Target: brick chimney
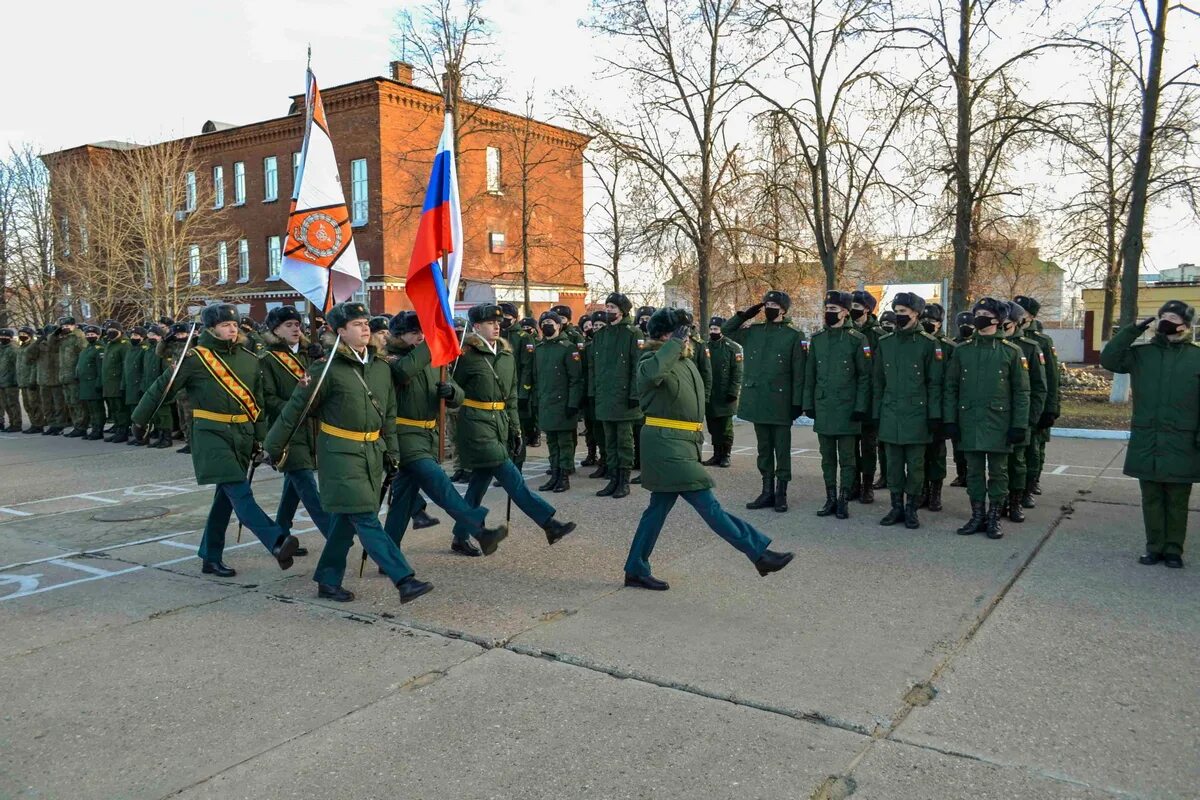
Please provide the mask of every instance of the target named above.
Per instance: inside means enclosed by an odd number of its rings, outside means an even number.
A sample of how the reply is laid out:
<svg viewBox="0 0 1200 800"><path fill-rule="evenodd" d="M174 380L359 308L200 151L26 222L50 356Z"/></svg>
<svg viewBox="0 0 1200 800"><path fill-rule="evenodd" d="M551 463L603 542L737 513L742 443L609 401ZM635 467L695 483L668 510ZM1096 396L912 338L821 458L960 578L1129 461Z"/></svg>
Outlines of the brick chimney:
<svg viewBox="0 0 1200 800"><path fill-rule="evenodd" d="M390 62L390 69L391 79L402 84L411 86L413 83L413 65L403 61L394 60Z"/></svg>

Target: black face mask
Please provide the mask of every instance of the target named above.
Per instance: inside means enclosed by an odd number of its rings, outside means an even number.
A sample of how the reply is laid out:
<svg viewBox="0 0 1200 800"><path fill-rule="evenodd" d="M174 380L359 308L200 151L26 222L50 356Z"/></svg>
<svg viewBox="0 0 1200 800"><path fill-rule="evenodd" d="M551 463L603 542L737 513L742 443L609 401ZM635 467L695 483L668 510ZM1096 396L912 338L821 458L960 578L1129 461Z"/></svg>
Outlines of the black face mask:
<svg viewBox="0 0 1200 800"><path fill-rule="evenodd" d="M606 318L610 324L614 324L618 322L622 316L617 312L606 312Z"/></svg>
<svg viewBox="0 0 1200 800"><path fill-rule="evenodd" d="M767 321L772 322L779 318L782 312L782 310L778 308L764 308L764 314Z"/></svg>
<svg viewBox="0 0 1200 800"><path fill-rule="evenodd" d="M894 324L890 323L881 323L881 329L887 333L893 333L895 329Z"/></svg>
<svg viewBox="0 0 1200 800"><path fill-rule="evenodd" d="M105 336L111 341L116 341L121 335L119 331L110 329Z"/></svg>
<svg viewBox="0 0 1200 800"><path fill-rule="evenodd" d="M841 318L840 312L834 312L826 311L824 314L824 321L827 326L832 327L837 326Z"/></svg>
<svg viewBox="0 0 1200 800"><path fill-rule="evenodd" d="M974 333L975 329L973 326L967 325L960 325L959 328L959 334L961 338L968 338Z"/></svg>
<svg viewBox="0 0 1200 800"><path fill-rule="evenodd" d="M94 343L98 341L99 337L94 335L90 335L85 337L89 343Z"/></svg>
<svg viewBox="0 0 1200 800"><path fill-rule="evenodd" d="M710 332L710 341L715 342L719 341L722 337L722 333L719 332L715 333Z"/></svg>
<svg viewBox="0 0 1200 800"><path fill-rule="evenodd" d="M130 337L130 340L133 345L136 346L140 345L142 343L142 339L139 337Z"/></svg>
<svg viewBox="0 0 1200 800"><path fill-rule="evenodd" d="M911 321L913 317L903 314L896 314L895 319L895 327L897 330L906 328Z"/></svg>
<svg viewBox="0 0 1200 800"><path fill-rule="evenodd" d="M936 329L936 325L933 321L929 320L922 320L921 324L924 331L931 334L935 333Z"/></svg>
<svg viewBox="0 0 1200 800"><path fill-rule="evenodd" d="M543 323L540 327L543 336L547 338L551 338L556 335L556 327L551 323Z"/></svg>
<svg viewBox="0 0 1200 800"><path fill-rule="evenodd" d="M860 320L866 313L865 309L851 309L850 314L851 318L856 321Z"/></svg>
<svg viewBox="0 0 1200 800"><path fill-rule="evenodd" d="M978 315L974 317L974 326L976 330L988 327L995 323L994 318L990 317Z"/></svg>
<svg viewBox="0 0 1200 800"><path fill-rule="evenodd" d="M1157 333L1166 336L1171 336L1177 334L1182 326L1181 326L1164 319L1158 321L1156 329Z"/></svg>
<svg viewBox="0 0 1200 800"><path fill-rule="evenodd" d="M507 330L511 328L513 324L513 320L509 318L503 318L500 323L501 330Z"/></svg>

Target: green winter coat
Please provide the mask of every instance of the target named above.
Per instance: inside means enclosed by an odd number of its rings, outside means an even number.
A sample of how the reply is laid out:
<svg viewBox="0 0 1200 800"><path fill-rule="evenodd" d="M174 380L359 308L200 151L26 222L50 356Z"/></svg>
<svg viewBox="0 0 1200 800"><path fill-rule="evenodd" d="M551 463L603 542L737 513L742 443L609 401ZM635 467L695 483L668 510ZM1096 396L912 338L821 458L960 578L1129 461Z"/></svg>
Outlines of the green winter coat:
<svg viewBox="0 0 1200 800"><path fill-rule="evenodd" d="M110 398L119 399L124 399L123 383L124 363L126 355L131 348L131 343L122 335L118 340L109 340L104 343L101 359L101 371L103 396L106 400Z"/></svg>
<svg viewBox="0 0 1200 800"><path fill-rule="evenodd" d="M536 409L539 428L544 431L572 431L576 429L584 397L582 352L574 341L561 334L553 338L543 340L534 347L533 357L527 362L519 393L519 399L528 400Z"/></svg>
<svg viewBox="0 0 1200 800"><path fill-rule="evenodd" d="M395 419L397 405L390 369L385 361L377 357L374 347L368 345L368 363L364 365L348 347L339 344L323 382L310 412L320 423L359 433L379 432L381 436L373 441L352 440L321 431L317 437L317 468L321 503L326 511L332 513L377 513L381 502L385 453L395 461L398 456ZM277 459L291 429L302 422L300 417L325 364L323 359L308 368L309 385L296 388L266 438L266 450Z"/></svg>
<svg viewBox="0 0 1200 800"><path fill-rule="evenodd" d="M264 401L269 425L273 425L283 411L299 381L294 369L304 374L311 365L303 344L297 353L292 353L288 346L273 336L267 349L258 361L263 374ZM315 427L310 419L296 431L288 448L288 457L281 468L282 472L317 469L314 453Z"/></svg>
<svg viewBox="0 0 1200 800"><path fill-rule="evenodd" d="M1133 404L1131 430L1124 466L1124 473L1140 480L1172 483L1200 483L1200 345L1187 340L1172 343L1157 333L1149 342L1137 342L1143 331L1138 325L1129 325L1117 332L1103 349L1100 358L1101 365L1114 372L1130 374Z"/></svg>
<svg viewBox="0 0 1200 800"><path fill-rule="evenodd" d="M20 349L15 339L5 345L0 346L0 388L16 387L18 383L18 374L17 362Z"/></svg>
<svg viewBox="0 0 1200 800"><path fill-rule="evenodd" d="M19 346L19 351L16 362L18 386L22 388L37 387L37 352L33 347L32 341L27 344ZM17 346L15 339L13 346Z"/></svg>
<svg viewBox="0 0 1200 800"><path fill-rule="evenodd" d="M1052 414L1056 417L1060 415L1060 376L1057 352L1052 339L1031 325L1025 332L1024 336L1035 341L1040 345L1042 362L1045 372L1046 395L1044 411Z"/></svg>
<svg viewBox="0 0 1200 800"><path fill-rule="evenodd" d="M436 390L441 371L431 366L431 352L424 341L413 347L408 347L397 338L387 346L387 356L397 399L397 418L426 422L437 421L439 414L439 400ZM437 428L422 428L397 422L396 426L399 454L399 464L402 466L420 459L437 459L438 443L439 432ZM454 391L453 397L446 401L449 408L459 408L464 397L462 388L449 379Z"/></svg>
<svg viewBox="0 0 1200 800"><path fill-rule="evenodd" d="M563 327L561 334L563 336L576 345L584 344L586 341L586 337L582 331L574 324L570 322L566 322Z"/></svg>
<svg viewBox="0 0 1200 800"><path fill-rule="evenodd" d="M987 335L977 333L957 348L946 370L943 398L943 423L959 425L961 450L965 452L1011 452L1012 446L1007 437L1009 430L1026 428L1028 424L1030 395L1028 366L1018 347L997 334Z"/></svg>
<svg viewBox="0 0 1200 800"><path fill-rule="evenodd" d="M456 431L457 452L465 470L483 469L497 466L509 458L509 431L519 432L519 421L517 413L517 380L515 360L510 345L503 338L497 339L495 354L480 336L471 332L465 338L462 354L458 360L453 375L454 380L463 390L466 400L504 404L499 410L478 409L465 405L459 410Z"/></svg>
<svg viewBox="0 0 1200 800"><path fill-rule="evenodd" d="M147 339L147 346L143 352L142 373L142 382L143 390L148 389L164 370L164 363L157 353L158 342Z"/></svg>
<svg viewBox="0 0 1200 800"><path fill-rule="evenodd" d="M502 331L501 335L509 344L515 360L518 377L525 375L533 355L533 349L538 342L538 338L528 333L518 325L514 324L506 331Z"/></svg>
<svg viewBox="0 0 1200 800"><path fill-rule="evenodd" d="M734 314L721 329L724 334L742 346L745 359L741 394L738 411L740 418L753 423L789 426L797 416L803 402L806 361L805 342L802 332L792 326L787 316L775 322L756 323L745 329L740 328L745 321L740 312Z"/></svg>
<svg viewBox="0 0 1200 800"><path fill-rule="evenodd" d="M641 428L640 439L642 458L642 487L652 492L681 492L711 489L715 483L700 462L703 433L698 429L705 409L703 380L691 356L680 342L672 339L665 342L647 341L638 366L637 386L641 406L648 418L662 418L697 424L697 430L684 430L647 424Z"/></svg>
<svg viewBox="0 0 1200 800"><path fill-rule="evenodd" d="M1040 343L1031 337L1018 336L1008 339L1020 348L1027 364L1030 389L1029 417L1025 437L1024 444L1028 445L1045 406L1047 394L1047 383L1044 364L1044 355Z"/></svg>
<svg viewBox="0 0 1200 800"><path fill-rule="evenodd" d="M152 348L144 340L135 343L131 340L129 346L124 355L122 374L122 384L124 388L124 398L127 405L134 406L140 401L143 390L143 368L145 353Z"/></svg>
<svg viewBox="0 0 1200 800"><path fill-rule="evenodd" d="M267 431L262 376L257 359L242 346L246 340L220 341L206 329L198 338L197 346L207 348L220 358L250 394L259 411L257 418L247 422L229 423L195 417L191 421L190 449L197 484L203 485L245 481L255 442L263 441ZM170 391L163 400L163 405L172 402L179 391L186 391L194 409L220 414L247 414L246 409L208 371L194 348L187 353ZM166 390L172 374L164 372L149 387L131 415L135 424L148 425ZM105 396L109 397L109 365L122 361L130 346L124 338L106 346L105 363ZM121 358L109 358L115 348Z"/></svg>
<svg viewBox="0 0 1200 800"><path fill-rule="evenodd" d="M870 348L867 337L856 329L844 327L826 328L814 333L808 343L802 405L805 410L815 411L814 430L819 435L838 436L857 435L861 433L862 421L868 417L870 412L871 373ZM856 411L859 419L851 419Z"/></svg>
<svg viewBox="0 0 1200 800"><path fill-rule="evenodd" d="M743 349L738 343L723 335L719 340L708 344L712 378L711 392L706 407L706 415L714 417L732 416L737 413L743 375Z"/></svg>
<svg viewBox="0 0 1200 800"><path fill-rule="evenodd" d="M690 340L692 345L692 358L701 376L705 391L704 399L707 404L711 396L713 379L712 374L711 354L706 342L700 339L697 335L693 335Z"/></svg>
<svg viewBox="0 0 1200 800"><path fill-rule="evenodd" d="M76 375L79 385L79 399L86 401L102 400L103 396L103 387L101 370L103 351L102 345L98 341L90 344L80 353L76 367Z"/></svg>
<svg viewBox="0 0 1200 800"><path fill-rule="evenodd" d="M242 329L241 334L244 339L244 347L256 357L260 358L264 355L267 348L267 343L263 335L256 330L250 330Z"/></svg>
<svg viewBox="0 0 1200 800"><path fill-rule="evenodd" d="M88 345L85 334L77 327L71 331L64 334L59 341L58 346L59 380L62 385L77 383L75 371L80 354Z"/></svg>
<svg viewBox="0 0 1200 800"><path fill-rule="evenodd" d="M637 374L640 355L641 333L627 316L622 322L605 326L594 335L590 345L591 351L588 380L593 389L596 405L596 419L602 422L623 422L641 420L642 412L638 404Z"/></svg>
<svg viewBox="0 0 1200 800"><path fill-rule="evenodd" d="M943 411L943 394L946 366L952 354L952 345L915 327L880 336L874 356L873 401L872 419L878 420L880 440L888 444L905 445L930 443L933 439L929 423L942 420Z"/></svg>
<svg viewBox="0 0 1200 800"><path fill-rule="evenodd" d="M58 351L58 343L56 339L43 338L36 338L32 346L37 366L37 385L42 386L61 386L61 379L59 374Z"/></svg>

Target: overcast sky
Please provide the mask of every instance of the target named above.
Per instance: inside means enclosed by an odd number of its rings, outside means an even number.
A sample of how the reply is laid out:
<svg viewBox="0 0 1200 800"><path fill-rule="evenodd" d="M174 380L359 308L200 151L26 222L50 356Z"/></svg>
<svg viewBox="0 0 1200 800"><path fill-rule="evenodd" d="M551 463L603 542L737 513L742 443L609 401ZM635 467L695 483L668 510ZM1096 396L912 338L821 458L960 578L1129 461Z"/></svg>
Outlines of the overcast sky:
<svg viewBox="0 0 1200 800"><path fill-rule="evenodd" d="M402 0L173 0L49 1L9 3L3 17L9 34L0 50L0 83L4 91L5 112L0 118L0 147L31 140L44 152L108 138L148 142L197 132L208 118L238 124L285 115L290 95L302 93L306 45L312 43L314 71L323 87L387 73L396 11L413 3ZM587 85L594 67L592 35L577 26L588 0L495 0L485 4L495 26L511 96L520 97L534 83L548 114L554 89ZM1170 267L1182 262L1200 262L1200 228L1180 210L1160 213L1151 220L1146 269Z"/></svg>

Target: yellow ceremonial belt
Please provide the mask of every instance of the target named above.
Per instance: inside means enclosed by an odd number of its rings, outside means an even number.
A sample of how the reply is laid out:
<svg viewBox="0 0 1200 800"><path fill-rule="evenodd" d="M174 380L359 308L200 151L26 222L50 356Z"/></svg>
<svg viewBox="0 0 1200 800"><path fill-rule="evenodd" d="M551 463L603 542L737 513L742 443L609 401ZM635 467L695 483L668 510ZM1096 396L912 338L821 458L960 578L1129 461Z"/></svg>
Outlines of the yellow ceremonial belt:
<svg viewBox="0 0 1200 800"><path fill-rule="evenodd" d="M321 421L320 426L320 431L338 438L361 442L370 442L378 440L380 436L379 430L366 432L346 430Z"/></svg>
<svg viewBox="0 0 1200 800"><path fill-rule="evenodd" d="M250 417L245 414L225 414L207 411L203 409L193 408L192 413L193 417L227 424L246 423L250 422Z"/></svg>
<svg viewBox="0 0 1200 800"><path fill-rule="evenodd" d="M697 432L702 432L702 424L698 422L690 422L666 418L651 417L647 416L644 420L644 424L649 426Z"/></svg>
<svg viewBox="0 0 1200 800"><path fill-rule="evenodd" d="M506 409L506 403L502 402L490 402L478 401L470 399L465 399L462 404L467 407L485 410L496 411Z"/></svg>
<svg viewBox="0 0 1200 800"><path fill-rule="evenodd" d="M400 417L395 417L395 424L400 425L425 429L430 430L436 427L436 420L417 420Z"/></svg>

